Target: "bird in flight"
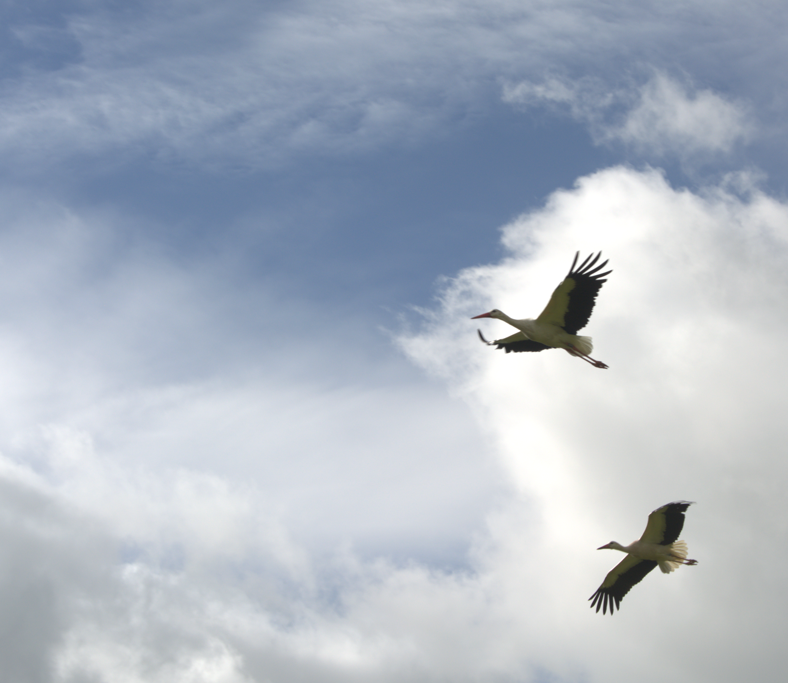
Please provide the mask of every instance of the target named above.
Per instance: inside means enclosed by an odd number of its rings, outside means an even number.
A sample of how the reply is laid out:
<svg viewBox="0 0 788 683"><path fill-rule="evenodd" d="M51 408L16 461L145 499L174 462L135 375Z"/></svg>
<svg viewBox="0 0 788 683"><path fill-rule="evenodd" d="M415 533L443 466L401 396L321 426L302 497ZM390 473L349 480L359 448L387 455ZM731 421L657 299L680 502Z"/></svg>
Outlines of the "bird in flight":
<svg viewBox="0 0 788 683"><path fill-rule="evenodd" d="M488 342L478 329L479 338L487 344L509 352L537 352L552 348L561 348L598 368L607 369L607 365L590 357L593 347L591 337L576 335L588 323L595 304L596 296L612 270L600 273L608 261L596 265L602 253L588 256L576 270L579 255L577 251L568 275L555 289L546 307L536 319L514 319L497 309L471 318L493 318L502 320L517 328L518 332L508 337Z"/></svg>
<svg viewBox="0 0 788 683"><path fill-rule="evenodd" d="M677 540L682 530L685 519L685 512L692 502L680 501L667 504L655 510L649 515L646 529L640 539L625 547L613 541L597 549L613 549L627 553L627 557L609 572L600 587L590 598L592 609L595 605L597 614L601 607L604 615L609 607L612 616L616 608L620 609L620 602L633 586L639 582L658 565L663 573L670 573L681 565L697 565L697 560L687 559L687 546L685 542Z"/></svg>

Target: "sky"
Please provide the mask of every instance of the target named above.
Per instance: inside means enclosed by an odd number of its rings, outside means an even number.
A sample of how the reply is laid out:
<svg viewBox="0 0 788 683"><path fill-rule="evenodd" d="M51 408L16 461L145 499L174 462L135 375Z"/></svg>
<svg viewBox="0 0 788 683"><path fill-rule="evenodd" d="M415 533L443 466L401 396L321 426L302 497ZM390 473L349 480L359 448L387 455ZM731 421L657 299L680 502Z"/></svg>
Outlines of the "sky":
<svg viewBox="0 0 788 683"><path fill-rule="evenodd" d="M434 0L226 0L9 2L0 9L0 661L11 683L288 683L311 682L593 683L619 680L732 683L780 676L788 609L784 451L788 321L788 43L788 9L776 1ZM509 335L504 322L469 318L496 307L517 318L537 316L577 253L603 252L612 270L587 328L603 371L559 351L507 355L478 343L477 326L491 339ZM674 500L693 500L682 536L699 565L644 578L612 618L590 610L588 599L622 556L597 547L639 538L649 511Z"/></svg>

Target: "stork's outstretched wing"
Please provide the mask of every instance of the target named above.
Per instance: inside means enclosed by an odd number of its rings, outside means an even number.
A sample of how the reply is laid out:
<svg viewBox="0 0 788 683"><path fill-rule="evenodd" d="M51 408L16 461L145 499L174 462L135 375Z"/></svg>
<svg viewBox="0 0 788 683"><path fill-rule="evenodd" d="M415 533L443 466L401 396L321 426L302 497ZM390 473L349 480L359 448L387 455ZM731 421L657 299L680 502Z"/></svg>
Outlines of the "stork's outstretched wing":
<svg viewBox="0 0 788 683"><path fill-rule="evenodd" d="M620 609L620 602L633 586L640 582L643 578L657 566L657 561L643 560L629 555L608 573L602 584L594 594L588 599L592 601L591 607L596 606L596 613L602 608L604 615L609 608L612 616L616 608Z"/></svg>
<svg viewBox="0 0 788 683"><path fill-rule="evenodd" d="M595 265L601 256L601 252L586 258L575 271L575 266L579 257L578 251L569 272L563 281L554 291L546 307L538 317L536 321L551 323L564 328L569 334L575 334L588 323L595 304L597 294L606 280L602 279L613 271L599 272L608 263L607 259L599 265Z"/></svg>
<svg viewBox="0 0 788 683"><path fill-rule="evenodd" d="M649 515L647 526L640 540L646 542L664 545L670 545L678 539L682 531L685 519L685 512L692 503L687 501L680 501L667 504L655 510Z"/></svg>
<svg viewBox="0 0 788 683"><path fill-rule="evenodd" d="M516 333L508 337L490 342L483 336L480 330L476 330L482 342L488 345L496 346L497 349L504 349L506 353L513 352L537 352L552 348L544 344L529 339L521 332Z"/></svg>

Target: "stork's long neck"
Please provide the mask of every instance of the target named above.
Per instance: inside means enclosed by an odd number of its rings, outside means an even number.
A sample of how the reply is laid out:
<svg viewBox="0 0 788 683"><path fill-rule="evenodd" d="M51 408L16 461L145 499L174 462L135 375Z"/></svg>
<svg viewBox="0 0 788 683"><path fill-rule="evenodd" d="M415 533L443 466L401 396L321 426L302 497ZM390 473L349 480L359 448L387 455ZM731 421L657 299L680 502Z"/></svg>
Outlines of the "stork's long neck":
<svg viewBox="0 0 788 683"><path fill-rule="evenodd" d="M498 315L499 319L504 321L527 334L530 330L532 326L533 321L530 319L514 319L504 313L499 311Z"/></svg>
<svg viewBox="0 0 788 683"><path fill-rule="evenodd" d="M512 318L506 314L499 310L498 315L499 319L500 319L516 327L517 320Z"/></svg>

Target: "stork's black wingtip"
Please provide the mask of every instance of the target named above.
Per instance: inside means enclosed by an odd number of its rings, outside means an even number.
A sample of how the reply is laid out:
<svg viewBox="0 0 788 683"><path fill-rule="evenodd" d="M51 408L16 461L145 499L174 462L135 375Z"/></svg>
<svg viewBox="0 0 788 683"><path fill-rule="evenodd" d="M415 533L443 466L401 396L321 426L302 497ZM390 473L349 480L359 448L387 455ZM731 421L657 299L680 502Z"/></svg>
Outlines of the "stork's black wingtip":
<svg viewBox="0 0 788 683"><path fill-rule="evenodd" d="M479 337L481 341L487 345L493 345L493 343L487 341L482 334L480 329L476 329Z"/></svg>

